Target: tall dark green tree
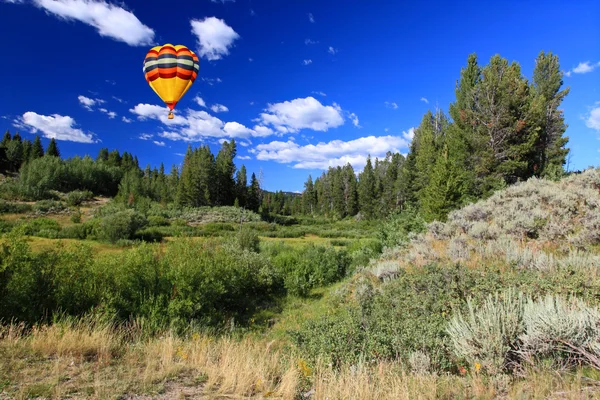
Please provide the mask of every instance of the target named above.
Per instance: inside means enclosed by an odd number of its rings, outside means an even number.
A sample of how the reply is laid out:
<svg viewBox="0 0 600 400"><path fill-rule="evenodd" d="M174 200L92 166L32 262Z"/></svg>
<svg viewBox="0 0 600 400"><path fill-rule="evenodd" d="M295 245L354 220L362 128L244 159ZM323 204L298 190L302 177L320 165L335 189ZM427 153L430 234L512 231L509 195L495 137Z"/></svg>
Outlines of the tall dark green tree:
<svg viewBox="0 0 600 400"><path fill-rule="evenodd" d="M238 201L238 206L242 207L246 207L248 192L247 173L245 165L242 165L240 169L236 172L236 197Z"/></svg>
<svg viewBox="0 0 600 400"><path fill-rule="evenodd" d="M52 157L60 157L60 152L57 144L55 138L51 138L51 139L48 146L46 151L46 155Z"/></svg>
<svg viewBox="0 0 600 400"><path fill-rule="evenodd" d="M215 161L214 194L214 205L233 205L235 197L235 183L234 176L236 168L234 161L233 161L236 155L236 144L234 138L230 142L224 141Z"/></svg>
<svg viewBox="0 0 600 400"><path fill-rule="evenodd" d="M541 51L538 55L533 75L533 84L531 90L531 114L538 132L537 140L535 144L537 156L535 162L535 176L561 177L564 173L563 167L570 149L565 148L569 138L563 136L567 128L562 110L557 109L569 92L569 88L561 89L563 83L558 56Z"/></svg>
<svg viewBox="0 0 600 400"><path fill-rule="evenodd" d="M358 193L360 212L368 219L374 218L376 211L376 205L375 190L376 182L370 155L368 155L365 167L359 175L358 188Z"/></svg>
<svg viewBox="0 0 600 400"><path fill-rule="evenodd" d="M248 191L247 208L253 211L258 212L261 203L260 194L260 187L259 182L255 174L256 173L252 173L250 185Z"/></svg>
<svg viewBox="0 0 600 400"><path fill-rule="evenodd" d="M43 157L44 153L43 145L42 144L39 135L36 135L35 139L34 139L31 151L30 157L31 159L35 159Z"/></svg>

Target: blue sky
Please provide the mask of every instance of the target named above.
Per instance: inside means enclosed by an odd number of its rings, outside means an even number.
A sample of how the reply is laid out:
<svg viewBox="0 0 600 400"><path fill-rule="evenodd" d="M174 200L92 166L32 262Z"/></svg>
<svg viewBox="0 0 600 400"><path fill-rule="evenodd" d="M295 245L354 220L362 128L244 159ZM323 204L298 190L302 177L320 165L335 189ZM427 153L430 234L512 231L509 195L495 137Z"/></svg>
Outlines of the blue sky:
<svg viewBox="0 0 600 400"><path fill-rule="evenodd" d="M5 72L0 95L0 129L18 130L25 137L57 137L63 156L90 154L95 157L101 146L134 153L143 165L165 163L166 169L181 162L189 142L194 146L208 143L216 154L220 140L235 137L239 145L237 165L245 164L250 173L263 170L263 186L268 190L300 191L309 172L314 178L330 165L350 163L362 170L367 154L382 156L388 151L407 152L412 130L427 110L440 106L445 112L453 99L455 84L470 52L476 52L482 65L497 53L511 61L519 62L526 77L531 78L535 58L542 49L558 55L565 74L564 83L572 89L563 105L572 152L570 170L600 165L600 1L511 0L507 1L416 2L386 1L379 2L337 0L329 1L189 0L108 2L87 0L0 0L0 35L5 46L0 62ZM166 107L146 83L142 71L143 58L152 46L167 43L186 45L200 56L200 72L197 80L175 109L176 118L168 122Z"/></svg>

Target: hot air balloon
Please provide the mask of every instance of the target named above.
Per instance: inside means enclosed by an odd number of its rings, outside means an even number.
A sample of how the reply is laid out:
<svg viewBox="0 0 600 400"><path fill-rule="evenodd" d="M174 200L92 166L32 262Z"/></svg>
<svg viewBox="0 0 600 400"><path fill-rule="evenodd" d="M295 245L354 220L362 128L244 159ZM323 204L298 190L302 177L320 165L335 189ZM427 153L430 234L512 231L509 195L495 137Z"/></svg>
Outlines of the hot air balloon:
<svg viewBox="0 0 600 400"><path fill-rule="evenodd" d="M174 107L191 86L197 77L199 70L199 60L196 54L185 46L181 45L164 44L166 45L153 47L147 54L144 61L143 70L146 80L151 87L166 104L170 110L168 116L169 120L174 118L173 111Z"/></svg>

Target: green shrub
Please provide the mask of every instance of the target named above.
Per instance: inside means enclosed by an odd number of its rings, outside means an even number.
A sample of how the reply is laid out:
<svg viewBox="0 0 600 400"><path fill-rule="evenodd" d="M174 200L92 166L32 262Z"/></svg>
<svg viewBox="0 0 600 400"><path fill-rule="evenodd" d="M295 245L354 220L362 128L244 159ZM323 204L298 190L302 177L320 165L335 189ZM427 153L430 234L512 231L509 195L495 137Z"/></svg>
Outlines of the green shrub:
<svg viewBox="0 0 600 400"><path fill-rule="evenodd" d="M83 190L75 190L66 194L65 198L66 202L69 206L80 206L83 202L87 201L92 200L94 196L93 193L87 190L81 191Z"/></svg>
<svg viewBox="0 0 600 400"><path fill-rule="evenodd" d="M82 223L81 222L82 218L82 214L80 210L75 211L77 212L72 213L70 217L70 221L76 224Z"/></svg>
<svg viewBox="0 0 600 400"><path fill-rule="evenodd" d="M147 242L161 242L164 236L160 230L155 227L152 227L138 230L135 235L135 239Z"/></svg>
<svg viewBox="0 0 600 400"><path fill-rule="evenodd" d="M104 217L101 219L99 237L112 243L116 243L120 239L130 240L134 238L135 232L142 228L148 223L145 217L137 212L132 210L125 211L121 211Z"/></svg>
<svg viewBox="0 0 600 400"><path fill-rule="evenodd" d="M247 228L243 228L238 232L236 236L236 240L238 247L242 250L246 250L256 252L260 252L260 240L258 236L254 231Z"/></svg>
<svg viewBox="0 0 600 400"><path fill-rule="evenodd" d="M32 206L30 204L20 203L9 202L4 200L0 200L0 214L4 214L13 213L20 214L29 212L33 210Z"/></svg>
<svg viewBox="0 0 600 400"><path fill-rule="evenodd" d="M61 230L61 226L56 220L48 218L36 218L30 220L23 223L23 233L26 235L36 236L40 234L40 232L44 232L45 237L50 237L47 235L53 236L50 232L54 232L57 234Z"/></svg>
<svg viewBox="0 0 600 400"><path fill-rule="evenodd" d="M151 215L147 217L148 221L148 226L153 227L168 226L169 224L169 220L165 217L161 215Z"/></svg>
<svg viewBox="0 0 600 400"><path fill-rule="evenodd" d="M82 223L74 225L68 226L63 227L61 231L57 234L59 238L64 238L84 240L92 236L94 231L94 225L91 223Z"/></svg>
<svg viewBox="0 0 600 400"><path fill-rule="evenodd" d="M67 208L63 202L54 200L41 200L36 202L33 208L36 211L44 213L54 213L62 211Z"/></svg>
<svg viewBox="0 0 600 400"><path fill-rule="evenodd" d="M388 216L377 232L377 236L384 247L394 247L407 244L409 239L409 233L420 233L426 231L426 223L422 216L413 208L408 208L400 212Z"/></svg>

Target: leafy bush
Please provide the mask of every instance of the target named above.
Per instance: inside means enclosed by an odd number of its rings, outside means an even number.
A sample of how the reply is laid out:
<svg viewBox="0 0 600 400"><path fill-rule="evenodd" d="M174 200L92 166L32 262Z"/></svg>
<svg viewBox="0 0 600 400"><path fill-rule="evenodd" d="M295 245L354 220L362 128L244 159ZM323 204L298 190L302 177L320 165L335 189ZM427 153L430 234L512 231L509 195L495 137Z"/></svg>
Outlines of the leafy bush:
<svg viewBox="0 0 600 400"><path fill-rule="evenodd" d="M394 247L407 244L409 239L409 233L420 233L426 231L426 223L422 216L413 208L408 208L400 212L388 216L377 232L378 239L380 240L384 247Z"/></svg>
<svg viewBox="0 0 600 400"><path fill-rule="evenodd" d="M245 250L256 252L260 252L260 240L258 236L254 231L247 228L244 228L239 231L236 236L237 245L238 245L240 249Z"/></svg>
<svg viewBox="0 0 600 400"><path fill-rule="evenodd" d="M67 207L63 202L54 200L41 200L36 202L33 208L36 211L42 213L56 213L66 209Z"/></svg>
<svg viewBox="0 0 600 400"><path fill-rule="evenodd" d="M66 203L70 206L80 206L83 202L91 200L94 197L92 192L88 190L75 190L66 194L65 199L66 197Z"/></svg>
<svg viewBox="0 0 600 400"><path fill-rule="evenodd" d="M69 220L75 224L77 224L81 223L82 217L82 215L80 211L78 210L72 214L71 215Z"/></svg>
<svg viewBox="0 0 600 400"><path fill-rule="evenodd" d="M148 226L152 227L167 226L169 225L169 221L166 217L159 215L151 215L147 218L148 222Z"/></svg>
<svg viewBox="0 0 600 400"><path fill-rule="evenodd" d="M135 233L135 239L147 242L161 242L164 236L160 230L155 227L152 227L139 230Z"/></svg>
<svg viewBox="0 0 600 400"><path fill-rule="evenodd" d="M36 236L40 234L40 232L45 232L47 238L50 232L55 232L56 235L61 229L61 226L56 220L48 218L36 218L30 220L23 223L23 233L26 235Z"/></svg>
<svg viewBox="0 0 600 400"><path fill-rule="evenodd" d="M4 214L13 213L20 214L29 212L33 210L32 206L30 204L9 202L4 200L0 200L0 214Z"/></svg>
<svg viewBox="0 0 600 400"><path fill-rule="evenodd" d="M132 210L127 210L103 217L101 221L99 237L112 243L116 243L120 239L133 239L136 231L144 227L148 223L145 217L137 212Z"/></svg>
<svg viewBox="0 0 600 400"><path fill-rule="evenodd" d="M61 231L57 233L59 238L65 238L83 240L90 238L94 232L94 225L91 223L79 223L79 224L68 226L63 227Z"/></svg>

